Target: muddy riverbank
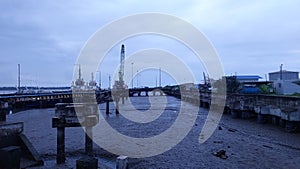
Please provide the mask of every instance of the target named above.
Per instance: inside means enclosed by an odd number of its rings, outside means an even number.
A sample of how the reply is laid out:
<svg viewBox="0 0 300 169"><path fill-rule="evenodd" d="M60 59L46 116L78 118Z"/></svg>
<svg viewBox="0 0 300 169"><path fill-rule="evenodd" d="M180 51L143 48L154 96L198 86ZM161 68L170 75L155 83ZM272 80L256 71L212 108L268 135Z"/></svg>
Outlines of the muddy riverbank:
<svg viewBox="0 0 300 169"><path fill-rule="evenodd" d="M233 119L228 115L223 115L219 126L211 137L204 144L199 144L198 139L208 111L200 108L196 120L187 136L178 144L170 150L156 156L144 158L129 158L129 167L132 168L298 168L300 163L300 133L287 133L281 128L268 124L257 124L255 119L244 120L242 119ZM45 166L41 168L75 168L76 159L83 155L84 151L84 130L81 128L70 128L66 129L66 140L67 164L58 166L55 164L56 146L56 129L51 128L51 119L54 115L54 109L35 109L23 111L15 114L11 114L6 117L8 122L24 121L24 133L29 139L45 161ZM103 118L117 131L125 135L138 138L151 137L159 134L167 130L174 122L178 116L179 106L180 101L172 97L167 97L168 103L163 113L155 120L149 123L136 123L132 122L121 115L116 116L114 112L114 107L111 102L111 114L105 115L105 104L99 105ZM95 144L94 147L96 158L100 159L99 164L100 168L113 168L116 155L111 154ZM146 111L150 107L150 103L147 97L133 97L131 100L137 110ZM192 104L185 103L185 112L190 113L196 109ZM216 154L222 150L226 151L225 156L218 158ZM152 104L163 104L158 95Z"/></svg>

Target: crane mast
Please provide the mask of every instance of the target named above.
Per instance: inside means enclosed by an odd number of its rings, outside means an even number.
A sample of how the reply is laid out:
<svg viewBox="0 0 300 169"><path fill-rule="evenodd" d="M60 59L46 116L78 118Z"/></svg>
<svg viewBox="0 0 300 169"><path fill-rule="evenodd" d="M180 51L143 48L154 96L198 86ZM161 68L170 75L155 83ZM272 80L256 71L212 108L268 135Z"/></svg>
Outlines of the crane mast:
<svg viewBox="0 0 300 169"><path fill-rule="evenodd" d="M124 67L125 53L125 46L126 45L122 44L121 49L120 60L120 64L119 77L119 81L120 85L124 85Z"/></svg>

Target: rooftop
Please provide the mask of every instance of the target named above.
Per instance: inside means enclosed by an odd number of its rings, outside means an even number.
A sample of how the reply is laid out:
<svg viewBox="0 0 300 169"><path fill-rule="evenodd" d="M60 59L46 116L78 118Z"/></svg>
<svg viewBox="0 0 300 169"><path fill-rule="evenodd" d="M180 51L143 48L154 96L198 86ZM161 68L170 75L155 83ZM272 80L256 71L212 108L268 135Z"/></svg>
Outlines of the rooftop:
<svg viewBox="0 0 300 169"><path fill-rule="evenodd" d="M255 79L259 79L263 78L257 75L239 75L235 77L239 80L242 80Z"/></svg>

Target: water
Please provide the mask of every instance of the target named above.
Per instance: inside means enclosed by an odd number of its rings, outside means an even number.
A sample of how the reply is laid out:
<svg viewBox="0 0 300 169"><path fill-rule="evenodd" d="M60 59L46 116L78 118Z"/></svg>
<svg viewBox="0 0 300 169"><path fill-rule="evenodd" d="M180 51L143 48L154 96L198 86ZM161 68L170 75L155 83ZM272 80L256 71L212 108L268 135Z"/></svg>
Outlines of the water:
<svg viewBox="0 0 300 169"><path fill-rule="evenodd" d="M12 94L17 92L17 90L0 90L0 95L3 94Z"/></svg>

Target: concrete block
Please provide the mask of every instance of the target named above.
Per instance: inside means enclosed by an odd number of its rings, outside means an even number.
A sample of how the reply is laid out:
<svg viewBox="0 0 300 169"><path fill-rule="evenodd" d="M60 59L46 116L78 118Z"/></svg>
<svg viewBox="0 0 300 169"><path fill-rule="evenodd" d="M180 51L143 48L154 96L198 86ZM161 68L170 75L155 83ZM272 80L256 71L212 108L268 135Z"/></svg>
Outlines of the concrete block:
<svg viewBox="0 0 300 169"><path fill-rule="evenodd" d="M8 110L4 108L0 108L0 121L6 121L6 117L7 113Z"/></svg>
<svg viewBox="0 0 300 169"><path fill-rule="evenodd" d="M12 123L8 123L4 122L4 123L0 125L0 137L4 136L17 135L21 133L22 133L24 126L23 122Z"/></svg>
<svg viewBox="0 0 300 169"><path fill-rule="evenodd" d="M98 159L91 157L90 157L86 156L88 157L83 157L77 160L76 161L76 169L97 169L98 167Z"/></svg>
<svg viewBox="0 0 300 169"><path fill-rule="evenodd" d="M237 110L232 110L231 113L231 117L234 118L239 118L240 116L240 112L236 111Z"/></svg>
<svg viewBox="0 0 300 169"><path fill-rule="evenodd" d="M251 118L251 112L246 111L242 111L241 114L241 118L243 119L247 119Z"/></svg>
<svg viewBox="0 0 300 169"><path fill-rule="evenodd" d="M263 124L267 123L266 115L261 114L257 114L257 123L259 124Z"/></svg>
<svg viewBox="0 0 300 169"><path fill-rule="evenodd" d="M3 169L19 169L20 167L20 166L21 148L18 146L9 146L0 149L0 168Z"/></svg>

